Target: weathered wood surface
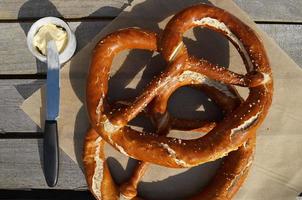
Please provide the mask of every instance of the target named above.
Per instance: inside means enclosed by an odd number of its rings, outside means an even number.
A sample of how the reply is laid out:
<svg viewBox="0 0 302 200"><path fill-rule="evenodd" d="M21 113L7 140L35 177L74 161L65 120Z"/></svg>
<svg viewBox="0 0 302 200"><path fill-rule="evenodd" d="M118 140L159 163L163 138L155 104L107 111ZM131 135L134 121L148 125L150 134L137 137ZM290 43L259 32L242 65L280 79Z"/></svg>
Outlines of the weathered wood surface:
<svg viewBox="0 0 302 200"><path fill-rule="evenodd" d="M34 132L41 131L37 125L21 110L20 106L24 100L28 97L45 82L42 80L0 80L0 136L8 132ZM0 153L1 158L2 153Z"/></svg>
<svg viewBox="0 0 302 200"><path fill-rule="evenodd" d="M21 20L26 19L30 19L43 17L48 16L52 16L68 18L78 18L113 17L117 16L120 12L125 6L129 5L129 1L125 0L87 0L83 1L65 0L44 0L40 1L36 0L0 0L0 19L7 19L5 20L17 19Z"/></svg>
<svg viewBox="0 0 302 200"><path fill-rule="evenodd" d="M43 188L47 188L43 173L42 166L43 161L42 144L42 139L0 139L0 189L8 189ZM59 178L57 186L53 189L59 188L70 189L78 189L76 190L86 189L86 184L84 176L80 168L61 150L60 153L60 157Z"/></svg>
<svg viewBox="0 0 302 200"><path fill-rule="evenodd" d="M0 74L25 74L46 73L46 66L44 63L38 62L36 60L28 50L26 44L26 33L31 24L28 23L0 23ZM302 67L302 56L301 52L302 38L302 25L284 24L259 24L260 28L267 32L289 55L291 57ZM70 25L75 32L78 42L77 52L84 46L111 21L86 21L84 22L71 22Z"/></svg>
<svg viewBox="0 0 302 200"><path fill-rule="evenodd" d="M289 24L285 25L279 24L259 24L259 27L263 30L276 41L283 50L302 68L302 55L301 51L302 43L302 25L300 24ZM302 7L301 5L301 9L302 11Z"/></svg>
<svg viewBox="0 0 302 200"><path fill-rule="evenodd" d="M78 1L70 0L61 1L59 0L35 1L37 0L2 0L0 3L0 19L25 19L38 18L50 15L67 18L111 17L115 17L120 13L121 9L130 4L132 0L101 0L103 1L95 0ZM246 0L234 0L237 4L251 16L255 21L271 21L294 22L302 22L302 0L297 0L286 1L282 0L256 0L252 1Z"/></svg>
<svg viewBox="0 0 302 200"><path fill-rule="evenodd" d="M232 0L237 3L237 5L245 11L251 16L254 21L277 22L302 22L302 1L300 0L251 0Z"/></svg>
<svg viewBox="0 0 302 200"><path fill-rule="evenodd" d="M65 190L59 189L61 190L45 189L32 189L20 190L16 191L16 190L5 189L1 189L0 191L2 200L12 200L10 199L19 200L32 200L36 199L41 200L54 200L52 199L61 200L69 199L76 200L95 200L95 199L92 194L88 191Z"/></svg>

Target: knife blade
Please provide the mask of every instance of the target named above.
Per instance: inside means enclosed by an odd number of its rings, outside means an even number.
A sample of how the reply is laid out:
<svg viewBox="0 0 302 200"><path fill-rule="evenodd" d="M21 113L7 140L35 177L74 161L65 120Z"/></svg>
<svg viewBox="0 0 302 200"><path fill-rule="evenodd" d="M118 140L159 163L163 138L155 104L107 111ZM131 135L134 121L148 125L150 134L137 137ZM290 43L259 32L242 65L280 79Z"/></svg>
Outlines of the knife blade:
<svg viewBox="0 0 302 200"><path fill-rule="evenodd" d="M44 169L44 173L47 185L50 187L53 187L57 184L59 167L59 156L58 137L57 118L59 115L60 91L60 82L59 84L60 71L59 56L57 48L55 42L52 40L47 43L47 70L46 93L46 115L44 135L43 145Z"/></svg>

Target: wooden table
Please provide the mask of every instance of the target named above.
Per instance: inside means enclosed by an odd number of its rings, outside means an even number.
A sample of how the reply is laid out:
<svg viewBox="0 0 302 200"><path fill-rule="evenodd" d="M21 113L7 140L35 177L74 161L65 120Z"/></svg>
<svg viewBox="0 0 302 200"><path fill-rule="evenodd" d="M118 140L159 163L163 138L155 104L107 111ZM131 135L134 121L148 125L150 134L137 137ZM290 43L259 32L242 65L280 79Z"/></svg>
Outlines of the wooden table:
<svg viewBox="0 0 302 200"><path fill-rule="evenodd" d="M80 168L61 150L60 177L57 187L49 191L46 185L41 167L42 131L19 107L25 99L45 83L46 66L35 60L28 50L26 44L26 34L33 21L45 16L55 16L64 18L75 32L78 42L78 51L119 14L122 9L131 3L125 0L96 0L76 1L68 0L64 1L54 0L49 1L23 0L0 0L0 7L0 200L3 195L9 198L13 195L19 195L19 197L34 199L38 196L43 198L68 196L73 199L87 199L88 193L84 177ZM277 42L298 64L302 67L302 56L301 52L302 42L302 0L285 1L281 0L234 0L237 4L251 16L253 20ZM23 190L16 193L15 190Z"/></svg>

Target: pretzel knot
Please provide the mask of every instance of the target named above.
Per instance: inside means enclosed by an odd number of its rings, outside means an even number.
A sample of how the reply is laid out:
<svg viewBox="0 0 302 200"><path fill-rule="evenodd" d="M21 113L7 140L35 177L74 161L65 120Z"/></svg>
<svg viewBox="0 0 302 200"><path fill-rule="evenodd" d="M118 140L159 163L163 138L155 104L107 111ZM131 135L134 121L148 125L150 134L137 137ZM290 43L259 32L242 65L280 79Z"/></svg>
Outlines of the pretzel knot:
<svg viewBox="0 0 302 200"><path fill-rule="evenodd" d="M272 100L273 85L271 69L263 45L255 33L251 29L238 19L225 11L212 6L202 4L190 7L178 13L169 21L160 38L154 32L133 28L123 29L110 34L100 41L95 48L87 82L87 107L92 129L87 133L84 154L84 162L88 185L99 200L103 194L101 187L105 188L110 186L111 196L119 194L110 175L109 169L104 161L104 153L101 147L105 141L127 156L143 161L138 167L133 178L121 187L121 192L128 198L136 197L136 185L144 170L147 162L169 167L178 168L191 167L223 157L230 153L216 175L226 180L223 184L214 178L213 182L226 191L219 193L226 199L232 197L242 183L250 165L255 139L256 130L264 120ZM163 72L153 79L143 92L132 102L124 104L117 109L107 101L108 83L110 69L114 56L124 49L141 49L159 52L167 62L167 67ZM247 73L243 75L232 72L221 66L217 66L206 60L196 58L188 54L187 50L182 40L183 33L194 26L201 26L217 31L229 39L237 49L243 60ZM224 116L221 121L213 122L179 119L170 116L167 110L168 99L175 90L186 85L195 86L207 93L224 112ZM147 133L136 131L126 124L140 113L144 113L150 116L157 129L157 133ZM166 136L170 129L206 131L206 136L191 140L172 138ZM231 85L235 85L249 88L250 92L246 100L242 99ZM227 177L219 173L238 174L238 168L241 174L232 185L230 180L235 180L235 176ZM98 161L104 164L104 172L97 172L100 168ZM210 199L215 192L202 193ZM228 164L235 159L237 165ZM212 185L206 191L214 190ZM101 182L103 175L108 178Z"/></svg>

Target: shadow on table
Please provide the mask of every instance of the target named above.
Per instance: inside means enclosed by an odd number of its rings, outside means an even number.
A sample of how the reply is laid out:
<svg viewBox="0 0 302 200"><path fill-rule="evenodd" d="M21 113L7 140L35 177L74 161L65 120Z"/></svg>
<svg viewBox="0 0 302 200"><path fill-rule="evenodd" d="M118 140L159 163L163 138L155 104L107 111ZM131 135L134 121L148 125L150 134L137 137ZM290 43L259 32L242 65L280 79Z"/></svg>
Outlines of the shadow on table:
<svg viewBox="0 0 302 200"><path fill-rule="evenodd" d="M122 99L132 99L136 96L141 93L143 89L152 78L165 68L165 63L160 55L155 55L145 51L133 50L128 55L126 59L121 66L111 78L109 82L109 102ZM124 11L122 14L124 22L118 23L105 32L111 32L121 28L135 26L152 30L158 33L162 31L158 23L169 16L177 12L172 4L177 5L178 10L201 1L194 0L185 1L177 0L168 0L164 1L154 0L148 0L134 6L130 12ZM218 161L189 169L177 175L172 176L161 181L149 183L141 183L139 189L141 191L147 192L149 198L157 199L164 194L159 191L164 187L168 188L165 193L170 195L162 198L167 199L174 199L183 195L187 196L200 190L201 186L201 175L205 173L213 174L217 168ZM229 45L227 40L218 34L207 29L193 28L193 34L196 39L184 38L184 42L188 46L190 54L207 59L212 62L227 67L229 66ZM205 95L190 88L185 87L178 90L171 98L169 105L169 110L173 115L180 116L188 116L201 119L209 118L209 113L211 119L216 119L220 117L219 111L213 103L208 101L208 99ZM95 44L99 38L96 38L72 59L70 69L69 77L73 88L79 99L85 104L85 89L86 85L85 80L89 67L92 51ZM82 163L82 154L83 140L85 132L89 125L86 108L83 106L78 113L75 125L75 130L74 141L77 159L78 163ZM117 183L121 183L129 177L136 161L129 159L126 168L122 167L116 159L111 157L108 162ZM184 195L181 186L189 178L193 188ZM82 22L77 28L76 33L84 33L86 29L89 29L95 25L90 26ZM144 121L138 120L133 120L130 124L142 127L145 131L149 129ZM144 16L151 16L152 20L144 23L147 18L139 17L134 20L130 20L136 15L141 16L141 10L144 10ZM158 12L154 16L154 8L162 4L161 6L166 6L166 12ZM131 83L138 75L142 78L135 84ZM99 31L94 30L96 35L91 35L91 39L98 34ZM152 195L149 191L150 187L154 191ZM204 183L209 179L202 177ZM203 105L204 111L199 110ZM135 85L135 87L127 87L130 85ZM207 0L201 2L209 3ZM188 95L193 98L188 99ZM165 187L168 185L172 187Z"/></svg>

